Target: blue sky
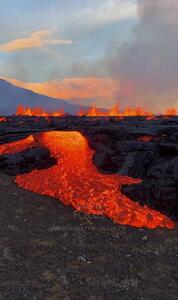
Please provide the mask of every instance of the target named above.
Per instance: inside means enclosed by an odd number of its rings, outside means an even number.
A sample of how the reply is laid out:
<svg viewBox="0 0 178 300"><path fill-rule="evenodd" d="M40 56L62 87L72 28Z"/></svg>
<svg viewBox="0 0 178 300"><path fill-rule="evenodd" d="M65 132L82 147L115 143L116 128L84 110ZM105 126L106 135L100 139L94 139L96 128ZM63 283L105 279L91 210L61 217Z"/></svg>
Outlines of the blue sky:
<svg viewBox="0 0 178 300"><path fill-rule="evenodd" d="M136 0L53 0L33 0L29 1L19 0L14 0L8 1L0 0L0 5L1 9L0 14L0 75L26 81L31 81L35 82L52 80L58 78L81 77L93 76L106 77L110 76L107 69L102 66L102 62L105 56L123 43L128 40L138 19L137 14L137 7ZM29 39L34 32L48 31L41 46L14 49L14 43L20 39ZM62 44L58 40L63 40ZM70 43L65 42L70 40Z"/></svg>
<svg viewBox="0 0 178 300"><path fill-rule="evenodd" d="M177 33L178 23L178 0L172 0L84 0L0 0L0 76L12 81L20 86L27 87L37 92L87 105L93 103L101 107L110 107L118 102L121 107L131 107L140 106L147 110L160 112L171 106L178 108L178 102L177 98L178 92L178 65L177 61L178 45L178 37Z"/></svg>

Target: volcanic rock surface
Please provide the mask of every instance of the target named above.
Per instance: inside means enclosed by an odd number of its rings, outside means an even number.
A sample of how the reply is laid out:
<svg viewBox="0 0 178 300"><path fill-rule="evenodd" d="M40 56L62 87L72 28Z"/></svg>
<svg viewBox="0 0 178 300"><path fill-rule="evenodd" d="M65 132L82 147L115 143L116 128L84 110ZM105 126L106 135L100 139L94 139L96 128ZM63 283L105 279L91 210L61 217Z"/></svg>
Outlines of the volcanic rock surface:
<svg viewBox="0 0 178 300"><path fill-rule="evenodd" d="M178 117L166 118L160 117L150 120L143 117L127 117L120 119L113 117L76 117L72 116L64 117L15 117L7 117L5 121L0 122L0 144L17 141L27 137L36 132L48 131L78 131L87 137L90 147L95 150L93 160L100 172L107 173L115 173L136 178L141 178L142 182L138 184L123 187L122 192L135 201L139 201L142 205L146 204L150 207L156 209L174 219L178 219ZM17 172L22 173L37 167L38 168L48 167L52 162L46 150L38 149L31 149L18 154L4 155L0 156L0 167L10 173ZM28 167L24 167L25 160ZM44 166L42 161L45 161Z"/></svg>
<svg viewBox="0 0 178 300"><path fill-rule="evenodd" d="M30 192L20 188L14 183L14 178L0 171L0 234L1 238L0 249L0 300L26 300L38 299L59 300L63 299L70 300L106 300L132 300L155 300L159 299L168 300L177 300L178 288L177 284L178 280L178 225L172 230L157 229L153 230L142 228L136 228L115 224L109 219L102 216L98 217L75 212L68 206L64 206L61 202L48 197Z"/></svg>
<svg viewBox="0 0 178 300"><path fill-rule="evenodd" d="M140 201L165 212L175 218L177 214L177 170L178 118L147 120L143 118L125 118L121 120L114 118L79 118L75 117L61 118L48 118L10 117L0 123L0 142L1 146L0 167L4 172L0 172L0 233L1 237L0 254L0 299L57 299L70 299L74 300L87 299L114 299L128 300L133 299L148 300L167 299L176 300L178 292L178 262L177 258L178 248L177 234L178 230L177 224L172 231L159 229L153 230L121 226L102 216L92 216L75 212L70 208L53 199L21 189L14 182L14 177L4 173L21 173L28 172L35 167L43 168L43 162L51 164L50 153L43 148L33 148L30 135L36 132L60 130L74 130L82 132L88 139L90 145L95 151L94 161L100 171L106 173L120 173L142 178L143 182L137 185L123 188L123 192ZM16 154L11 147L9 155L5 154L8 142L19 141L28 137L27 142L22 152Z"/></svg>
<svg viewBox="0 0 178 300"><path fill-rule="evenodd" d="M33 147L31 148L18 153L11 154L7 154L0 156L0 168L4 170L7 174L12 175L27 173L33 170L34 169L46 169L56 163L56 160L50 157L49 151L46 149Z"/></svg>

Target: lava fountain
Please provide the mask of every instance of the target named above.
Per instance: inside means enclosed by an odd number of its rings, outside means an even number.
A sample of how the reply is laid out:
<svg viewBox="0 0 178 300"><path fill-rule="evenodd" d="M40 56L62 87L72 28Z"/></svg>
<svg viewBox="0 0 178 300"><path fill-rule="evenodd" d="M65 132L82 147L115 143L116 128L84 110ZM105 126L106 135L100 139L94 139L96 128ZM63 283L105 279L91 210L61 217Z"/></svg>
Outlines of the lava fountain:
<svg viewBox="0 0 178 300"><path fill-rule="evenodd" d="M142 117L146 117L148 121L149 120L155 119L153 112L147 112L143 109L139 107L134 108L126 108L121 112L120 113L119 108L116 104L115 106L110 109L111 110L105 111L105 112L99 109L94 106L89 109L86 111L81 110L76 114L79 116L85 116L96 117L107 116L128 117L126 116L134 117L138 116ZM44 109L40 107L32 107L34 108L26 107L22 106L24 105L19 105L16 111L16 115L21 116L41 116L45 117L50 116L64 116L66 115L64 111L63 110L54 112L48 112L44 111ZM166 110L165 116L169 117L172 116L176 116L176 112L177 113L175 108L170 108Z"/></svg>
<svg viewBox="0 0 178 300"><path fill-rule="evenodd" d="M80 132L47 132L45 133L39 133L34 135L34 145L48 148L52 157L56 158L57 164L48 169L38 170L34 170L29 173L17 176L15 182L21 187L27 190L44 195L48 195L61 201L66 205L70 205L78 211L84 212L88 214L101 215L109 216L115 223L130 225L136 227L146 227L152 229L158 227L173 228L174 224L169 218L158 212L148 208L147 206L142 206L123 195L121 191L123 184L132 184L140 182L140 180L114 174L111 175L99 173L92 160L94 151L89 148L87 139ZM21 142L22 146L25 140ZM19 152L19 143L17 149Z"/></svg>

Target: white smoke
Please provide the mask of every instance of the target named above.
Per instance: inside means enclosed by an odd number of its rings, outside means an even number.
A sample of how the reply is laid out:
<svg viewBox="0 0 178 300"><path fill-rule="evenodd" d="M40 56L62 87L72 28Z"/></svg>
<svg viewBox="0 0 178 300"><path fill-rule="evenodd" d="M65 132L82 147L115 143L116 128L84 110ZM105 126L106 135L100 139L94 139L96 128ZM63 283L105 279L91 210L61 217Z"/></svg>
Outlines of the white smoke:
<svg viewBox="0 0 178 300"><path fill-rule="evenodd" d="M178 23L178 0L138 0L138 4L139 22L135 29L131 40L120 48L110 63L111 71L113 76L118 79L121 89L118 93L118 98L133 106L136 104L143 106L154 111L163 111L166 107L175 106L178 110Z"/></svg>

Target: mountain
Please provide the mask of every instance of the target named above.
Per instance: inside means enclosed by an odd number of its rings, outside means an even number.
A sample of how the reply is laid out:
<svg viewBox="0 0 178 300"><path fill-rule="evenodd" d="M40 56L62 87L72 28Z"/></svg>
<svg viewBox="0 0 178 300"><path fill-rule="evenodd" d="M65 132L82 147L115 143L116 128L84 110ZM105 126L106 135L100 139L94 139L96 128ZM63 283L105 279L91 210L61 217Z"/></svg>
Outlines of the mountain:
<svg viewBox="0 0 178 300"><path fill-rule="evenodd" d="M83 109L87 109L90 107L85 107L80 105L74 104L61 99L58 99L35 93L30 90L18 87L14 85L3 79L0 79L0 115L8 115L15 114L17 106L20 104L24 105L22 106L35 107L40 107L47 111L55 111L64 110L66 113L75 114L80 110L83 108Z"/></svg>

